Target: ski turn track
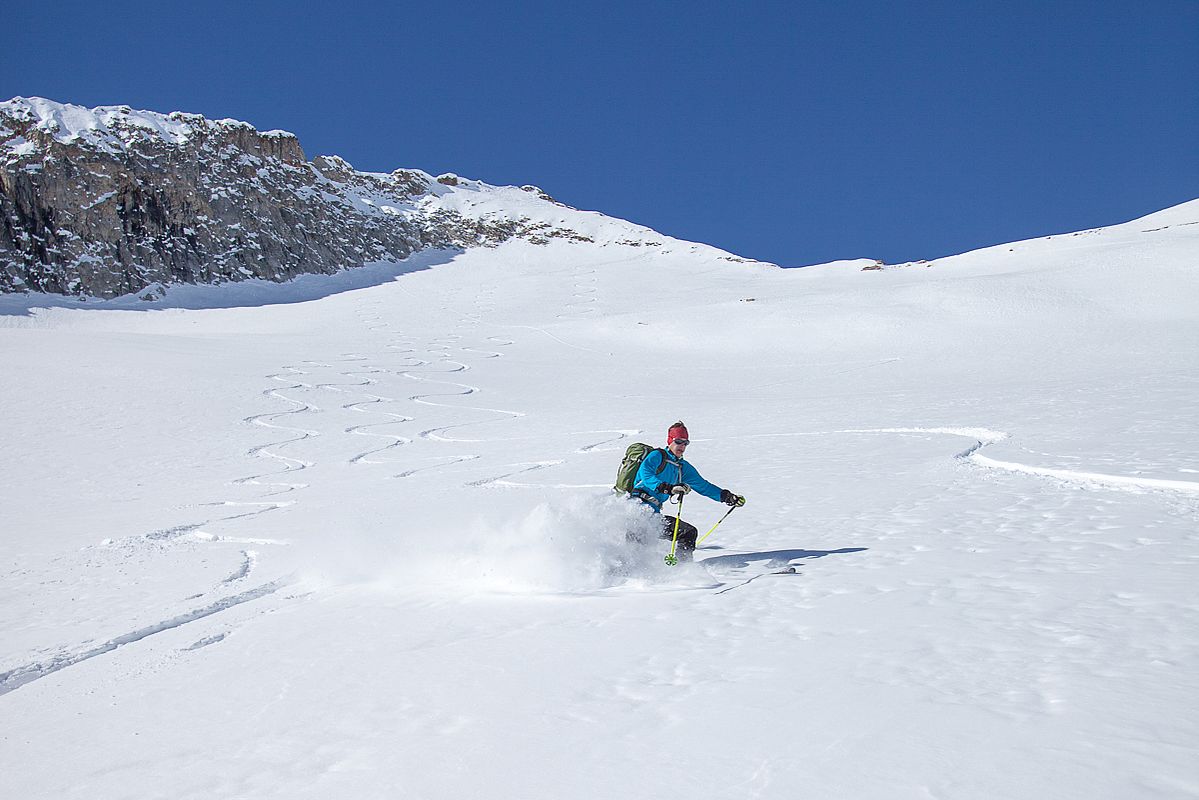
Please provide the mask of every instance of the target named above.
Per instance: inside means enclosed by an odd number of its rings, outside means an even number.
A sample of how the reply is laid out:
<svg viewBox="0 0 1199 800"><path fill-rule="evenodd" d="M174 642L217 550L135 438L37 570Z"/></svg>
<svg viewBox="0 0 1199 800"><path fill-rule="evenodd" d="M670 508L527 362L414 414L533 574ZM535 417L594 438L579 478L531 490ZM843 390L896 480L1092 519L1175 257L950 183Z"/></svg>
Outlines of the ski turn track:
<svg viewBox="0 0 1199 800"><path fill-rule="evenodd" d="M837 431L837 433L913 433L954 435L975 439L975 445L956 455L957 459L968 461L983 468L1028 474L1086 486L1117 489L1148 490L1159 490L1199 495L1199 482L1145 478L1040 467L1021 463L996 460L983 455L980 451L993 444L1010 438L1008 434L983 428L968 428L939 427L921 428L909 428L870 429Z"/></svg>
<svg viewBox="0 0 1199 800"><path fill-rule="evenodd" d="M317 409L309 404L283 395L279 389L268 389L262 394L292 404L297 408L282 411L254 415L245 419L247 423L275 430L282 430L296 435L290 438L254 447L247 452L249 456L271 459L283 465L282 472L257 474L237 479L235 485L249 484L280 488L276 491L270 492L267 496L295 491L306 487L307 483L298 483L262 480L271 476L300 471L312 466L312 462L280 454L275 449L301 442L320 435L318 431L301 428L295 428L273 423L278 418L310 412ZM266 377L273 380L291 384L286 389L293 390L312 388L310 384L289 381L287 376L275 374ZM298 375L307 375L306 371L287 365L284 369Z"/></svg>
<svg viewBox="0 0 1199 800"><path fill-rule="evenodd" d="M973 445L955 455L955 459L984 469L1027 474L1085 487L1137 491L1159 491L1181 493L1185 495L1199 495L1199 482L1148 478L1042 467L1016 462L996 460L982 454L982 449L1011 438L1008 433L980 427L895 427L891 428L872 428L761 435L756 435L743 438L775 438L779 436L808 436L862 434L901 434L951 435L975 440Z"/></svg>

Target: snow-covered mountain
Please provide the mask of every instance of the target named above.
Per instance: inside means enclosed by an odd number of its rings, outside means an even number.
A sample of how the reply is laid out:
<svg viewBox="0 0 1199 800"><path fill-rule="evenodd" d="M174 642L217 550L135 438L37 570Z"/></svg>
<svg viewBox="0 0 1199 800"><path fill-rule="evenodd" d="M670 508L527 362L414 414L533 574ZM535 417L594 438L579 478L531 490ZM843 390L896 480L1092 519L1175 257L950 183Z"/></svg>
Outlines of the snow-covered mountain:
<svg viewBox="0 0 1199 800"><path fill-rule="evenodd" d="M136 293L153 300L173 283L212 284L257 278L281 282L306 273L328 274L374 262L401 259L422 250L492 246L515 237L541 245L557 238L623 247L661 246L667 239L643 227L564 207L535 186L497 187L447 174L436 178L419 170L400 169L388 174L359 172L338 156L320 156L308 162L295 135L282 131L259 132L247 123L176 112L167 115L117 106L88 109L38 98L14 98L0 106L0 292L38 292L103 297Z"/></svg>
<svg viewBox="0 0 1199 800"><path fill-rule="evenodd" d="M0 458L0 794L20 798L624 798L1099 800L1199 795L1199 611L1193 592L1199 537L1199 201L1121 225L1021 242L921 264L842 262L793 270L729 261L726 254L555 205L523 190L421 182L422 194L399 208L412 225L442 209L472 221L520 216L578 236L500 236L491 247L452 245L333 274L212 286L174 285L159 299L78 300L35 293L0 296L4 459ZM607 490L629 442L659 444L678 418L690 426L689 459L708 480L748 497L704 542L693 565L665 566L664 544L627 541L654 521ZM299 156L271 174L306 176L367 219L392 195L305 166ZM245 129L164 117L144 136L206 139L220 152ZM704 533L727 509L692 492L681 512ZM65 116L58 132L123 147Z"/></svg>

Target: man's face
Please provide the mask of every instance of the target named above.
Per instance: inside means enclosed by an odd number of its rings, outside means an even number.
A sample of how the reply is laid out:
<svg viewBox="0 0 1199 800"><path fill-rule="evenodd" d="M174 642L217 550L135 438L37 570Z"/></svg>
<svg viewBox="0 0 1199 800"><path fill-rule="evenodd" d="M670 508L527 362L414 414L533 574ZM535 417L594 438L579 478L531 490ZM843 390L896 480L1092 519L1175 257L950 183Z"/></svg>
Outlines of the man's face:
<svg viewBox="0 0 1199 800"><path fill-rule="evenodd" d="M668 446L668 448L673 455L677 457L682 457L689 443L687 439L676 438Z"/></svg>

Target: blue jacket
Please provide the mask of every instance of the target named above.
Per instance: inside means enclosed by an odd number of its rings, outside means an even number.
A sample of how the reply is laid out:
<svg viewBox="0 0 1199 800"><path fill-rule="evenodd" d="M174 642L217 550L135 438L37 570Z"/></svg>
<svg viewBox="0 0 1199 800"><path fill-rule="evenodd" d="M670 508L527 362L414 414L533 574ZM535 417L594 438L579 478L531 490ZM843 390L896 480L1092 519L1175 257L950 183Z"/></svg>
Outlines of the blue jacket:
<svg viewBox="0 0 1199 800"><path fill-rule="evenodd" d="M654 450L647 455L640 465L633 485L633 496L647 503L660 513L662 505L670 495L656 491L659 484L685 484L702 495L716 501L720 500L721 488L710 483L702 477L694 467L683 459L675 457L669 450ZM658 470L662 463L664 457L667 462L659 474Z"/></svg>

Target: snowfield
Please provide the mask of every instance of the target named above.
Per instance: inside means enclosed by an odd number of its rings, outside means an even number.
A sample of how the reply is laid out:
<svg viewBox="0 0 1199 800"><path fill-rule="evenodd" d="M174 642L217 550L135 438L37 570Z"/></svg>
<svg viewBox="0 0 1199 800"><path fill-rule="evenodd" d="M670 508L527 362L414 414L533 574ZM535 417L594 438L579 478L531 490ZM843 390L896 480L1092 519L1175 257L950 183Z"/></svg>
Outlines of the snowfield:
<svg viewBox="0 0 1199 800"><path fill-rule="evenodd" d="M783 271L588 213L541 204L596 243L508 244L276 284L175 287L160 301L79 302L42 296L0 297L3 522L0 563L0 795L13 798L550 798L1106 799L1199 797L1199 338L1199 200L1123 225L994 247L932 262L864 270L854 261ZM691 428L688 458L709 480L749 498L699 549L695 564L666 567L664 545L642 548L624 535L649 523L644 512L608 492L628 443L660 444L676 418ZM524 192L481 188L446 193L443 202L497 214ZM682 515L705 533L726 508L691 494Z"/></svg>

